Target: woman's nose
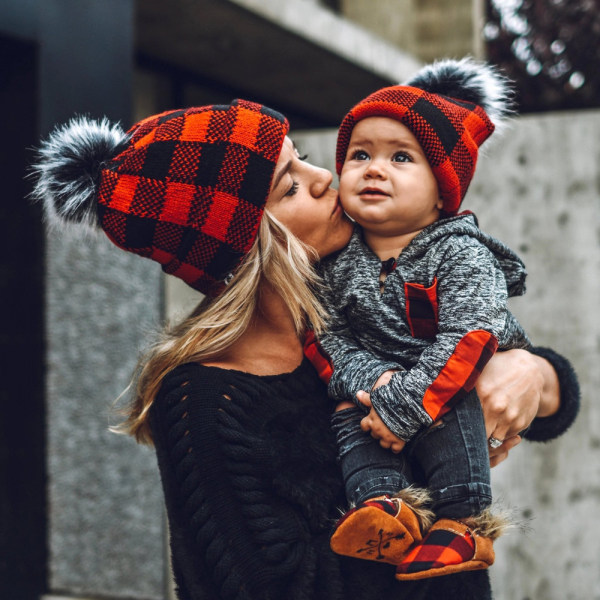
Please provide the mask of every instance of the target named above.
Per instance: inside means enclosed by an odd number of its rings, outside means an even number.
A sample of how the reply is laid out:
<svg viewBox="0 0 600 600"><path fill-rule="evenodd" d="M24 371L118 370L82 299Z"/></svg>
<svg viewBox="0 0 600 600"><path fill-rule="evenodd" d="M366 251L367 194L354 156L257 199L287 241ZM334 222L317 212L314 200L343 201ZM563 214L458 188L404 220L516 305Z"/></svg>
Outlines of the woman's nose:
<svg viewBox="0 0 600 600"><path fill-rule="evenodd" d="M314 197L321 197L330 187L333 180L333 175L329 170L318 167L314 167L314 172L310 187L311 193Z"/></svg>

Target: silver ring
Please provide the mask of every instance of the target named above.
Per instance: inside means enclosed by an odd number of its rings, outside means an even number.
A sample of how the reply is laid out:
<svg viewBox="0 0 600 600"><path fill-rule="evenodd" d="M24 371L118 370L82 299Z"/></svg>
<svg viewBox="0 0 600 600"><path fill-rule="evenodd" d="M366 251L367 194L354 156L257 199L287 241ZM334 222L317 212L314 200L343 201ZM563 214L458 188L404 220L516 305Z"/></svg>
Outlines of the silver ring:
<svg viewBox="0 0 600 600"><path fill-rule="evenodd" d="M499 448L503 443L503 440L498 439L492 436L488 439L489 446L493 449Z"/></svg>

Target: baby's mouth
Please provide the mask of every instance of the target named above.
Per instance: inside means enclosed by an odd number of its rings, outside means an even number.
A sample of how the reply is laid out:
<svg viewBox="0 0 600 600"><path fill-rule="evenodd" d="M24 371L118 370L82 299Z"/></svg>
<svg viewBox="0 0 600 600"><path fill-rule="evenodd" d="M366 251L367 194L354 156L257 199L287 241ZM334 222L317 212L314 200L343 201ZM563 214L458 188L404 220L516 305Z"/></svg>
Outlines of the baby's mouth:
<svg viewBox="0 0 600 600"><path fill-rule="evenodd" d="M387 193L379 189L375 188L365 188L359 192L360 197L361 196L375 196L384 197L388 195Z"/></svg>

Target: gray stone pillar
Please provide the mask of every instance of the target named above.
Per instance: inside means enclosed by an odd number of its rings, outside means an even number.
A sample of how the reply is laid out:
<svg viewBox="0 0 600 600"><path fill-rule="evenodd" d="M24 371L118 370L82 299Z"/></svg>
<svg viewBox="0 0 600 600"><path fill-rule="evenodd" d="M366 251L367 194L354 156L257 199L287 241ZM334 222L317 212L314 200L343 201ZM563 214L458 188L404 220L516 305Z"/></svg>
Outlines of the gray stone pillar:
<svg viewBox="0 0 600 600"><path fill-rule="evenodd" d="M67 232L50 231L47 235L46 282L48 502L49 506L49 590L67 595L163 599L165 566L161 491L153 452L107 430L118 418L110 417L115 399L127 385L148 332L157 326L161 317L161 277L158 265L116 249L105 237L84 237ZM130 122L133 61L133 0L45 0L40 3L39 23L40 33L41 129L45 132L76 113L121 120L126 128Z"/></svg>
<svg viewBox="0 0 600 600"><path fill-rule="evenodd" d="M598 310L600 291L600 111L577 111L520 117L504 137L491 145L487 156L482 157L465 206L479 215L481 227L504 240L521 255L529 271L526 296L514 299L511 307L537 345L552 347L569 358L577 369L582 389L582 411L572 430L552 443L523 443L512 451L510 458L492 471L494 494L503 506L513 509L515 520L522 524L496 543L497 560L491 571L496 600L527 598L534 600L560 600L598 597L600 541L600 524L596 516L600 508L600 406L595 400L600 383L600 318Z"/></svg>

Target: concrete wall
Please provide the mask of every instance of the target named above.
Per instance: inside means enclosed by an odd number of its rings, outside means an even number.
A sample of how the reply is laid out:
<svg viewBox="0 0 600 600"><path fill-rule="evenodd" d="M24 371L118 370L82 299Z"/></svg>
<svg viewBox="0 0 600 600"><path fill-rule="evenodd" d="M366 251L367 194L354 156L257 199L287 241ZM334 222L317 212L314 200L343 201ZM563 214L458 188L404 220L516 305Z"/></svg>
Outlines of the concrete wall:
<svg viewBox="0 0 600 600"><path fill-rule="evenodd" d="M104 235L86 238L70 232L47 231L46 242L46 312L47 366L46 389L48 544L48 592L55 594L158 600L164 598L164 532L162 494L153 452L107 430L109 425L121 419L112 412L114 402L128 384L148 331L160 324L162 304L161 271L153 264L115 248ZM45 0L39 3L40 87L40 127L44 133L76 114L102 115L127 123L131 118L134 7L132 0Z"/></svg>
<svg viewBox="0 0 600 600"><path fill-rule="evenodd" d="M521 118L514 129L482 162L468 204L481 217L481 226L505 240L522 255L530 271L527 295L513 303L514 311L525 325L535 343L550 346L569 357L576 367L582 384L583 404L581 414L572 431L557 441L547 445L525 444L515 450L513 458L494 472L496 493L530 522L528 530L513 533L498 544L499 558L493 573L499 600L519 598L537 600L600 599L600 521L596 518L600 507L600 409L593 399L600 384L600 318L598 312L600 260L600 111Z"/></svg>
<svg viewBox="0 0 600 600"><path fill-rule="evenodd" d="M47 337L48 341L47 426L49 524L49 587L52 591L84 596L162 600L165 582L164 535L162 494L153 451L126 438L109 432L107 427L122 420L115 412L114 402L128 384L145 337L160 322L160 271L151 263L117 249L105 238L95 239L49 232L47 243Z"/></svg>
<svg viewBox="0 0 600 600"><path fill-rule="evenodd" d="M460 57L466 55L482 56L483 46L480 33L483 26L483 0L455 0L451 3L444 0L379 0L373 3L360 0L340 0L340 12L347 18L374 32L378 36L390 42L426 62L445 57Z"/></svg>
<svg viewBox="0 0 600 600"><path fill-rule="evenodd" d="M478 170L463 206L477 213L482 228L501 238L521 254L529 270L528 293L511 305L537 345L548 345L567 356L576 367L582 387L583 405L579 420L565 436L549 444L523 443L512 452L510 459L493 470L494 496L506 507L514 509L516 518L526 521L526 529L513 531L497 543L497 562L491 571L496 600L591 600L600 598L600 520L600 406L593 401L600 384L600 319L598 312L600 260L600 111L519 117L509 134L491 144L487 156L480 158ZM307 152L310 160L333 169L335 132L304 133L293 136L302 153Z"/></svg>

